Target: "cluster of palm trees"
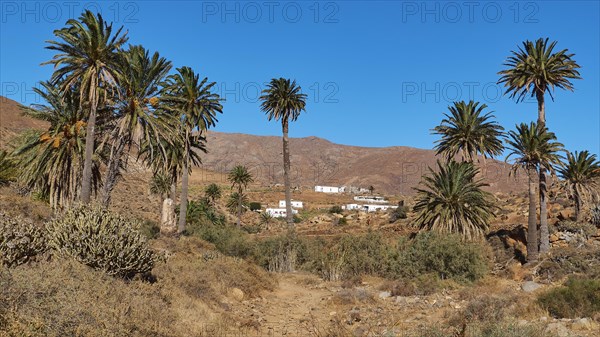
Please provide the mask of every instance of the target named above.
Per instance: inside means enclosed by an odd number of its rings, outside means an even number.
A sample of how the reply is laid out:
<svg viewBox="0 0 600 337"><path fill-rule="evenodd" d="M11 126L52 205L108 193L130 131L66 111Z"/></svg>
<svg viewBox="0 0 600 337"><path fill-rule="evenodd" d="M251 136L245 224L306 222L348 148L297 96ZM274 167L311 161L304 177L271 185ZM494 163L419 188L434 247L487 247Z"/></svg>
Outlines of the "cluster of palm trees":
<svg viewBox="0 0 600 337"><path fill-rule="evenodd" d="M578 65L566 49L554 53L556 42L548 43L548 39L539 39L534 42L526 41L505 63L506 69L499 72L500 78L499 83L506 86L506 94L520 102L528 95L535 96L538 102L538 123L522 123L506 134L503 128L493 120L494 116L484 110L488 107L475 102L455 102L439 126L433 128L433 133L441 137L436 143L435 149L444 159L438 162L438 169L425 176L418 194L415 210L419 212L415 223L422 228L434 229L444 232L458 232L468 239L482 235L487 229L495 207L489 194L480 189L486 185L477 176L480 171L475 166L476 159L499 156L508 149L507 161L512 159L513 172L523 171L528 175L529 201L528 233L527 244L529 261L536 261L539 254L549 251L549 237L547 207L547 173L557 173L562 180L563 189L574 202L577 220L581 222L583 205L596 197L600 172L600 163L587 151L571 153L564 150L563 146L546 126L544 97L547 92L552 97L553 89L558 88L573 91L572 79L579 79ZM537 224L538 200L540 221L539 232ZM566 152L566 161L562 161L562 152ZM459 155L461 162L455 162Z"/></svg>
<svg viewBox="0 0 600 337"><path fill-rule="evenodd" d="M68 20L65 28L53 31L59 41L49 41L46 48L57 52L50 61L43 63L53 65L54 71L49 81L42 83L43 90L34 89L48 104L23 108L26 115L49 122L48 131L23 134L9 160L23 170L18 179L24 186L47 199L54 210L66 209L76 202L84 204L91 203L93 193L100 194L99 201L106 207L110 205L112 192L130 158L136 158L154 171L150 192L175 200L178 182L181 184L178 231L184 232L186 221L189 175L193 167L201 163L200 153L206 152L206 131L216 125L218 113L223 113L222 99L213 90L214 82L210 82L186 66L178 68L170 75L172 64L157 52L151 53L142 46L126 45L128 38L122 27L114 30L112 24L104 21L101 15L87 10L78 18ZM281 121L283 130L284 177L286 189L286 199L290 205L289 159L288 132L290 121L295 121L305 108L306 96L294 81L279 78L272 80L261 96L261 109L272 119ZM233 186L238 188L236 200L243 200L243 189L251 180L239 176L232 181ZM213 187L209 192L214 204L217 190ZM3 162L8 162L7 154L3 152ZM238 201L238 219L241 211Z"/></svg>
<svg viewBox="0 0 600 337"><path fill-rule="evenodd" d="M69 208L74 202L91 203L92 194L101 190L100 201L106 208L110 204L112 192L128 162L128 158L135 156L155 172L151 188L154 193L174 198L177 182L181 180L181 208L179 230L185 228L188 174L193 165L200 164L199 152L205 151L205 131L217 123L216 114L222 112L221 98L212 91L213 84L202 78L189 67L180 67L171 75L171 63L157 53L151 53L142 46L126 45L128 38L121 28L115 31L110 23L105 22L100 14L85 11L80 18L67 21L66 27L55 31L58 41L49 41L47 48L58 52L50 61L43 63L54 65L54 71L49 81L42 83L44 90L36 90L48 105L25 107L24 112L32 117L48 121L50 126L46 132L31 132L24 135L13 153L17 166L23 170L18 180L30 189L46 196L54 209Z"/></svg>

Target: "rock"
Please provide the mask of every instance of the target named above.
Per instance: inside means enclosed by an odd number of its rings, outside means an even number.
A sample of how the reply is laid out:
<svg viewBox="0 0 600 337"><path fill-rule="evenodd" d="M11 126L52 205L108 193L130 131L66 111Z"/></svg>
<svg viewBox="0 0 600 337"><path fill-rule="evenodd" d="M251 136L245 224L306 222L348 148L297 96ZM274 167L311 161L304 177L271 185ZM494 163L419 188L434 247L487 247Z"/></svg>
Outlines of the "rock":
<svg viewBox="0 0 600 337"><path fill-rule="evenodd" d="M570 335L569 331L564 324L565 323L559 322L554 322L549 324L548 324L545 330L545 333L551 335L555 335L558 337L569 337Z"/></svg>
<svg viewBox="0 0 600 337"><path fill-rule="evenodd" d="M534 291L540 288L541 286L541 285L535 282L531 281L526 281L521 285L521 289L526 292L529 293Z"/></svg>
<svg viewBox="0 0 600 337"><path fill-rule="evenodd" d="M174 234L177 230L177 226L175 213L173 205L173 200L167 197L163 202L162 207L160 227L161 234L167 234L165 235Z"/></svg>
<svg viewBox="0 0 600 337"><path fill-rule="evenodd" d="M590 319L588 318L581 318L573 321L571 325L571 329L576 330L589 330L587 331L593 330L597 328L597 324Z"/></svg>
<svg viewBox="0 0 600 337"><path fill-rule="evenodd" d="M549 240L552 244L553 243L559 240L559 238L557 234L551 234L549 238Z"/></svg>
<svg viewBox="0 0 600 337"><path fill-rule="evenodd" d="M359 309L355 307L351 310L349 312L348 324L352 324L355 322L360 322L361 320L360 309Z"/></svg>
<svg viewBox="0 0 600 337"><path fill-rule="evenodd" d="M333 311L329 313L329 316L336 316L337 314L337 312Z"/></svg>
<svg viewBox="0 0 600 337"><path fill-rule="evenodd" d="M244 298L244 293L241 289L237 288L231 288L230 292L230 296L238 301L242 301Z"/></svg>
<svg viewBox="0 0 600 337"><path fill-rule="evenodd" d="M387 291L381 291L378 296L379 296L380 299L385 299L391 297L391 292Z"/></svg>

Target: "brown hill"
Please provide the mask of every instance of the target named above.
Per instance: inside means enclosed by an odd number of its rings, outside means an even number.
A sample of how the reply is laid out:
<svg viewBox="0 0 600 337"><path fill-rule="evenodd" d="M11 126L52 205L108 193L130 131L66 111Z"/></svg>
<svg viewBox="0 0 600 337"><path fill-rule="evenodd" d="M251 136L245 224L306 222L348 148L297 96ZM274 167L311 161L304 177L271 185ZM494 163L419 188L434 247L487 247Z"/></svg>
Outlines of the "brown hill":
<svg viewBox="0 0 600 337"><path fill-rule="evenodd" d="M401 146L381 148L375 148L339 145L317 137L290 138L292 177L293 186L312 189L314 185L329 185L336 186L349 185L359 187L374 186L376 191L388 194L412 194L422 175L428 171L428 167L435 167L436 157L434 151ZM204 168L211 171L224 172L238 164L243 164L249 167L251 171L262 183L272 185L282 183L282 145L280 137L270 136L259 136L214 132L208 132L208 154L203 155ZM508 176L509 165L491 159L482 164L484 175L492 191L507 193L524 191L524 182Z"/></svg>
<svg viewBox="0 0 600 337"><path fill-rule="evenodd" d="M375 187L375 191L388 194L412 194L422 175L427 172L429 166L435 166L436 157L434 151L401 146L381 148L375 148L341 145L316 137L290 138L292 173L291 177L293 185L305 189L311 189L316 185L322 185L366 187L371 185ZM282 151L281 136L259 136L243 134L214 132L208 134L208 154L203 154L203 168L200 180L225 180L224 176L217 174L226 172L234 166L240 164L248 166L258 182L264 185L282 184ZM0 96L0 148L5 147L9 140L17 134L28 129L45 128L48 124L22 115L18 102ZM482 164L483 172L491 191L507 193L524 191L525 186L522 175L519 181L508 177L508 165L497 161L489 160Z"/></svg>
<svg viewBox="0 0 600 337"><path fill-rule="evenodd" d="M46 128L48 124L45 122L34 119L23 115L21 111L21 105L17 102L2 96L0 96L0 148L4 148L14 136L28 129L41 129Z"/></svg>

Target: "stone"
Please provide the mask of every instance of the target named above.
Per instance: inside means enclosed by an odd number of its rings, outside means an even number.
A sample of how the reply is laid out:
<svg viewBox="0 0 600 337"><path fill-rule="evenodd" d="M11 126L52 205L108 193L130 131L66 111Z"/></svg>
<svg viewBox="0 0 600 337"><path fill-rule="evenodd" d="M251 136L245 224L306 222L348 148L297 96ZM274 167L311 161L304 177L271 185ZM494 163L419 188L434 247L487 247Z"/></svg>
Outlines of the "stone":
<svg viewBox="0 0 600 337"><path fill-rule="evenodd" d="M391 292L387 291L381 291L378 296L379 296L380 299L385 299L391 297Z"/></svg>
<svg viewBox="0 0 600 337"><path fill-rule="evenodd" d="M573 321L571 325L571 329L576 330L586 330L588 331L593 330L597 328L597 324L594 323L591 319L587 318L581 318Z"/></svg>
<svg viewBox="0 0 600 337"><path fill-rule="evenodd" d="M242 301L244 298L244 293L241 289L237 288L231 288L230 293L231 297L237 300L238 301Z"/></svg>
<svg viewBox="0 0 600 337"><path fill-rule="evenodd" d="M551 335L555 335L558 337L569 337L570 335L569 331L564 324L565 323L559 322L554 322L549 324L548 324L545 330L545 333Z"/></svg>
<svg viewBox="0 0 600 337"><path fill-rule="evenodd" d="M535 282L531 281L526 281L521 285L521 289L525 292L529 293L535 291L541 287L541 285Z"/></svg>
<svg viewBox="0 0 600 337"><path fill-rule="evenodd" d="M161 215L160 230L161 234L165 234L167 235L174 234L177 230L177 226L175 212L173 205L173 199L167 198L163 201Z"/></svg>

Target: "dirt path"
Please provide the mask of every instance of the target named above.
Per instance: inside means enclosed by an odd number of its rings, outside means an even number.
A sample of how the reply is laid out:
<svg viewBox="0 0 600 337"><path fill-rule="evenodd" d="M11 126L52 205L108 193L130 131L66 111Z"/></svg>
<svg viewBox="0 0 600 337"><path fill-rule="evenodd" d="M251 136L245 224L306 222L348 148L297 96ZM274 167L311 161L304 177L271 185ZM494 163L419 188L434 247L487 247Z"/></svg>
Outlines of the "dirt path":
<svg viewBox="0 0 600 337"><path fill-rule="evenodd" d="M328 322L330 313L326 310L328 300L334 294L323 282L319 282L315 276L304 274L282 274L279 278L279 287L272 293L265 296L266 301L256 306L261 315L261 324L258 335L265 336L310 336L312 331Z"/></svg>

